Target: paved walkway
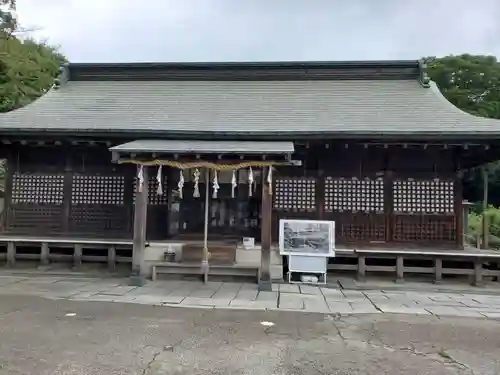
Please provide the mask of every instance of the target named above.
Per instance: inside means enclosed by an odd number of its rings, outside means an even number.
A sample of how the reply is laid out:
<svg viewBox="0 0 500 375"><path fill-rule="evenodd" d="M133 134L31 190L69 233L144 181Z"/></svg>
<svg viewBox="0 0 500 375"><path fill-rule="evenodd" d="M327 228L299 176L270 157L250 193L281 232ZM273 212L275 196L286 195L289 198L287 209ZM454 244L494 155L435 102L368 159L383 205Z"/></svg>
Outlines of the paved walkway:
<svg viewBox="0 0 500 375"><path fill-rule="evenodd" d="M381 290L363 291L334 289L303 285L275 284L273 292L259 292L255 284L211 282L205 285L194 281L154 281L142 287L127 286L127 279L96 279L61 277L39 277L0 276L0 295L33 295L53 299L65 299L79 301L104 301L176 307L190 307L210 309L229 309L295 311L310 313L320 313L344 315L363 314L398 313L424 315L474 317L481 318L500 319L500 295L494 295L400 291L385 291Z"/></svg>

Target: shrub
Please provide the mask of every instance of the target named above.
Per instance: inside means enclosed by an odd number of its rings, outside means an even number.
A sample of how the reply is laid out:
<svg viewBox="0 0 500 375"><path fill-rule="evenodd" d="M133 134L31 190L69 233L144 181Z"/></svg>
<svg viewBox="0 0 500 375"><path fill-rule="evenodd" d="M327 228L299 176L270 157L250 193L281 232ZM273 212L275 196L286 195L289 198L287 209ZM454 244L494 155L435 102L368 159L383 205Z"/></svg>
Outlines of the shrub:
<svg viewBox="0 0 500 375"><path fill-rule="evenodd" d="M489 206L485 212L488 223L489 234L488 238L490 247L496 249L500 249L500 208ZM471 212L468 218L468 227L466 233L466 239L470 244L475 246L481 241L482 235L482 229L483 213Z"/></svg>

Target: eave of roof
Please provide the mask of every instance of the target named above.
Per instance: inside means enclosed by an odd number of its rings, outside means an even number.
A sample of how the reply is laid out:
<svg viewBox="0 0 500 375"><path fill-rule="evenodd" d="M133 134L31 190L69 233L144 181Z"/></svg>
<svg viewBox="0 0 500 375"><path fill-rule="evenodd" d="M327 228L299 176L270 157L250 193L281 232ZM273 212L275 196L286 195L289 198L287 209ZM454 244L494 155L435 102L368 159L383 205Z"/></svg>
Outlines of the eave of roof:
<svg viewBox="0 0 500 375"><path fill-rule="evenodd" d="M262 141L230 141L218 140L214 141L194 140L155 140L148 139L146 140L137 140L119 145L110 148L110 150L120 153L167 153L216 154L289 154L294 153L294 146L293 142L281 141L266 142Z"/></svg>
<svg viewBox="0 0 500 375"><path fill-rule="evenodd" d="M62 69L58 90L53 91L26 107L0 116L0 134L38 134L48 136L118 137L188 139L208 139L212 138L269 140L284 139L342 138L407 139L443 139L500 137L500 121L473 116L461 111L446 100L435 85L428 84L423 63L419 61L352 61L348 62L171 63L70 64ZM242 108L234 108L229 102L233 97ZM202 112L192 113L201 106Z"/></svg>

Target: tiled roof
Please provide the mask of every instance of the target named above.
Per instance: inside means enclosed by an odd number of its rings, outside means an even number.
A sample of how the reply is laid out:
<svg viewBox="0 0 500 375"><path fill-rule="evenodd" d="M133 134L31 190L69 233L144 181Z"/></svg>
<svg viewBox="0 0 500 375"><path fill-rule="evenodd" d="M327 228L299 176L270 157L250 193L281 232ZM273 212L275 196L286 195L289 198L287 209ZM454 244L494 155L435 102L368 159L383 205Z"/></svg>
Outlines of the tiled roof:
<svg viewBox="0 0 500 375"><path fill-rule="evenodd" d="M373 74L362 79L336 77L332 78L311 79L301 76L299 80L259 79L189 79L177 80L170 75L167 80L123 80L115 79L101 80L96 76L89 80L69 80L26 107L0 115L0 131L106 132L153 135L166 137L188 135L264 136L268 135L291 136L325 135L334 136L443 135L500 135L500 121L473 116L458 109L445 99L434 84L424 88L416 75L413 79L380 78Z"/></svg>

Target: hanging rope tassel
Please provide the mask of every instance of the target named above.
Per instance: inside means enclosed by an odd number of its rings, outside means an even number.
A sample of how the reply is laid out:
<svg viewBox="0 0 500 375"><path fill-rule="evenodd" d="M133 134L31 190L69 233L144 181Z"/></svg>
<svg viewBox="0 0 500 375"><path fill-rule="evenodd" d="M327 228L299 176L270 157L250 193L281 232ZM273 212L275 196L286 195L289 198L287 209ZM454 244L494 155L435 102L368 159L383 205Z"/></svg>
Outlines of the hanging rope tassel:
<svg viewBox="0 0 500 375"><path fill-rule="evenodd" d="M234 200L235 196L235 189L237 186L236 172L233 169L232 174L232 178L231 182L232 190L231 196Z"/></svg>
<svg viewBox="0 0 500 375"><path fill-rule="evenodd" d="M268 191L269 195L272 195L272 166L270 166L268 170L267 181L268 187Z"/></svg>
<svg viewBox="0 0 500 375"><path fill-rule="evenodd" d="M138 180L139 184L138 185L138 192L142 192L143 190L144 178L144 174L143 165L139 165L137 175Z"/></svg>
<svg viewBox="0 0 500 375"><path fill-rule="evenodd" d="M182 199L183 199L183 195L184 179L183 172L184 171L180 170L180 175L178 185L179 198Z"/></svg>
<svg viewBox="0 0 500 375"><path fill-rule="evenodd" d="M158 168L158 170L156 178L158 184L157 193L159 195L163 195L162 177L162 168L161 164Z"/></svg>
<svg viewBox="0 0 500 375"><path fill-rule="evenodd" d="M198 168L196 168L193 175L194 177L194 186L193 197L198 198L200 197L199 184L200 173Z"/></svg>
<svg viewBox="0 0 500 375"><path fill-rule="evenodd" d="M250 166L248 175L249 193L249 197L252 197L253 193L253 185L254 179L252 167L251 168Z"/></svg>
<svg viewBox="0 0 500 375"><path fill-rule="evenodd" d="M214 170L213 188L213 193L212 198L216 199L217 197L217 193L219 189L218 179L217 174L217 170Z"/></svg>

